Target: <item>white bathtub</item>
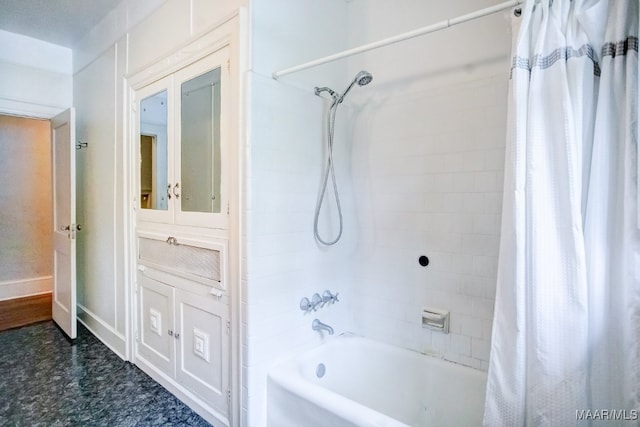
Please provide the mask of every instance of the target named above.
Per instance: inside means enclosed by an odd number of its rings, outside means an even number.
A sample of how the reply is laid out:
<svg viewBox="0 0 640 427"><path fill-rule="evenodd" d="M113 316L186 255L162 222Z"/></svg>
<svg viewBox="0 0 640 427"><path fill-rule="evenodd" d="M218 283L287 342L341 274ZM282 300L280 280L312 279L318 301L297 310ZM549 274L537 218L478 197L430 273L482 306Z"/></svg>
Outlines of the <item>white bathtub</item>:
<svg viewBox="0 0 640 427"><path fill-rule="evenodd" d="M389 427L410 426L429 426L447 427L481 426L485 395L486 373L407 350L359 337L341 337L335 338L303 355L275 367L268 375L267 406L268 427L302 427L381 426ZM319 379L316 373L320 363L325 366L325 375Z"/></svg>

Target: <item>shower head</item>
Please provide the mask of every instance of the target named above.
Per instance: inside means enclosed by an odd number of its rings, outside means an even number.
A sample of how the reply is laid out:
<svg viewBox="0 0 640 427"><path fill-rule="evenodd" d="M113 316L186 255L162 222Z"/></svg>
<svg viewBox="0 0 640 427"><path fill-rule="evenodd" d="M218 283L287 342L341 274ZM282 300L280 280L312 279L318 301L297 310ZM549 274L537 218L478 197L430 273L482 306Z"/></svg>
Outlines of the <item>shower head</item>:
<svg viewBox="0 0 640 427"><path fill-rule="evenodd" d="M372 74L366 71L361 71L356 74L353 80L350 84L345 90L338 100L338 104L342 102L347 94L356 83L360 86L363 86L369 84L373 78Z"/></svg>
<svg viewBox="0 0 640 427"><path fill-rule="evenodd" d="M359 86L363 86L368 84L372 81L373 77L372 74L366 71L361 71L356 75L354 80L358 83Z"/></svg>
<svg viewBox="0 0 640 427"><path fill-rule="evenodd" d="M328 92L332 97L334 101L332 105L336 105L342 102L347 94L356 83L360 86L363 86L369 84L373 78L372 74L366 71L361 71L357 73L353 80L345 90L342 95L338 93L327 87L315 87L315 95L319 95L323 92Z"/></svg>

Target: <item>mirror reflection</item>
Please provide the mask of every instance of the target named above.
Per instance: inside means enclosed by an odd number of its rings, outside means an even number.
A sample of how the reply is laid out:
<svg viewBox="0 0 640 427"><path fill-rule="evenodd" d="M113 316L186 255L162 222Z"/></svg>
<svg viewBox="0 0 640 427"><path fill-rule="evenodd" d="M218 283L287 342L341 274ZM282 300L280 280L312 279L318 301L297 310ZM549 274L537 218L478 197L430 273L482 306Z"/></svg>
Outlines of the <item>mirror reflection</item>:
<svg viewBox="0 0 640 427"><path fill-rule="evenodd" d="M168 210L167 189L168 185L167 178L167 90L158 93L143 99L140 103L140 154L141 158L140 165L140 207L144 209Z"/></svg>
<svg viewBox="0 0 640 427"><path fill-rule="evenodd" d="M181 89L181 182L182 188L181 211L220 213L220 101L220 67L183 83Z"/></svg>

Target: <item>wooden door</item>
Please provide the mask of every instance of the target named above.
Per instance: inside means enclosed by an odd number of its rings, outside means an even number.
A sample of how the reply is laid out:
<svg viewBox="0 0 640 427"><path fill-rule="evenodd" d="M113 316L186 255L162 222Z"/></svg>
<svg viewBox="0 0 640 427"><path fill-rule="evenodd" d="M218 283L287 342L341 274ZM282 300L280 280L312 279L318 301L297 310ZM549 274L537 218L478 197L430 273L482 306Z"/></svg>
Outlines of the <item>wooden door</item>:
<svg viewBox="0 0 640 427"><path fill-rule="evenodd" d="M77 333L76 310L76 235L77 227L75 215L76 211L75 188L75 110L72 108L51 119L52 168L53 202L53 238L54 242L52 312L53 319L71 339L75 339Z"/></svg>

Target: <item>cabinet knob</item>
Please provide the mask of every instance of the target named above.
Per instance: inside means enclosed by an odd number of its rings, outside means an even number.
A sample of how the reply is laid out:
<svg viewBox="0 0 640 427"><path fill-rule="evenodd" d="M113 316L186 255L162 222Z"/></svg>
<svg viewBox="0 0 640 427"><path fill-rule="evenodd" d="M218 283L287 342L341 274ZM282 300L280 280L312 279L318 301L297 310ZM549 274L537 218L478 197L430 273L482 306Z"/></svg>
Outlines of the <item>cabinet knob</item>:
<svg viewBox="0 0 640 427"><path fill-rule="evenodd" d="M180 335L180 334L176 332L174 336L176 338L174 339L179 339Z"/></svg>
<svg viewBox="0 0 640 427"><path fill-rule="evenodd" d="M168 334L169 336L173 336L173 331L172 330L168 330Z"/></svg>

